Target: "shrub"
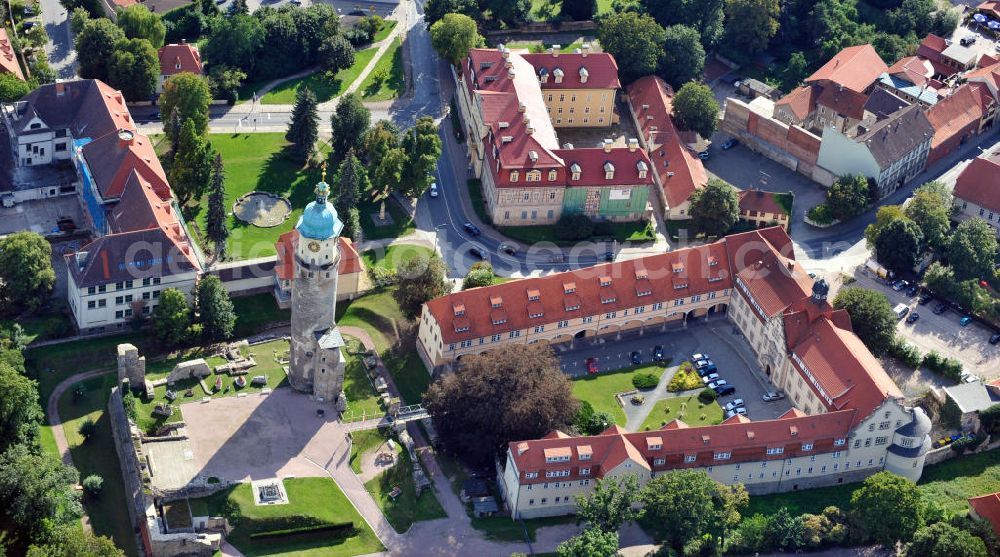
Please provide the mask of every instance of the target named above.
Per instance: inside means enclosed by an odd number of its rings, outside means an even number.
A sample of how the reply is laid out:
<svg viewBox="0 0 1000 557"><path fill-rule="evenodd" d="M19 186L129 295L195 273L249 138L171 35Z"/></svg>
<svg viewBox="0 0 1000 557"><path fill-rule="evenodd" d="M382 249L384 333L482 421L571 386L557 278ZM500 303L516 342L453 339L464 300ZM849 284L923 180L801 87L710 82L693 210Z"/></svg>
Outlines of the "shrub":
<svg viewBox="0 0 1000 557"><path fill-rule="evenodd" d="M98 497L103 489L103 478L97 474L92 474L83 479L82 484L81 484L85 493L89 496L94 498Z"/></svg>
<svg viewBox="0 0 1000 557"><path fill-rule="evenodd" d="M701 387L703 384L697 373L691 368L689 363L685 362L688 366L682 365L668 383L667 390L673 392L695 389Z"/></svg>
<svg viewBox="0 0 1000 557"><path fill-rule="evenodd" d="M922 365L934 372L942 376L957 382L961 380L962 366L961 362L955 359L943 357L935 351L931 351L923 358Z"/></svg>
<svg viewBox="0 0 1000 557"><path fill-rule="evenodd" d="M897 358L911 368L915 369L920 366L922 360L922 356L917 348L913 345L901 339L897 338L890 346L888 354L893 357Z"/></svg>
<svg viewBox="0 0 1000 557"><path fill-rule="evenodd" d="M581 214L568 214L562 216L555 225L553 231L556 237L562 240L583 240L591 237L594 231L594 223L588 216Z"/></svg>
<svg viewBox="0 0 1000 557"><path fill-rule="evenodd" d="M709 388L706 388L699 392L698 396L698 400L706 404L710 403L715 401L717 397L717 393L713 389Z"/></svg>
<svg viewBox="0 0 1000 557"><path fill-rule="evenodd" d="M985 440L987 436L985 433L980 433L973 437L962 437L951 444L951 449L960 454L962 454L967 451L973 451L979 447Z"/></svg>
<svg viewBox="0 0 1000 557"><path fill-rule="evenodd" d="M390 269L376 265L372 265L368 267L368 274L374 288L378 288L390 286L396 283L398 279L397 274L395 269Z"/></svg>
<svg viewBox="0 0 1000 557"><path fill-rule="evenodd" d="M86 419L80 426L78 432L84 439L86 441L93 437L93 436L97 431L97 427L94 421L90 419Z"/></svg>
<svg viewBox="0 0 1000 557"><path fill-rule="evenodd" d="M638 373L632 377L632 383L635 388L645 390L655 388L659 381L655 375L650 373Z"/></svg>
<svg viewBox="0 0 1000 557"><path fill-rule="evenodd" d="M122 401L125 413L131 421L136 422L138 417L137 410L136 401L135 397L131 391L126 391L122 397Z"/></svg>
<svg viewBox="0 0 1000 557"><path fill-rule="evenodd" d="M817 224L823 225L832 223L834 219L828 207L825 203L822 203L813 207L808 211L807 216L809 219Z"/></svg>

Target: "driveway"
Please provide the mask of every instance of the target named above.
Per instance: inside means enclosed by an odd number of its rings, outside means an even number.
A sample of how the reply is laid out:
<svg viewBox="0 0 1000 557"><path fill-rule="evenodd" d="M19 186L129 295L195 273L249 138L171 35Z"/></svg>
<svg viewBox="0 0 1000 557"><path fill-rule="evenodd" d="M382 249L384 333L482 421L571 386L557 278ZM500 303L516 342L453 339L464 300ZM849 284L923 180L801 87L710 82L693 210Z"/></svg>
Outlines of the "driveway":
<svg viewBox="0 0 1000 557"><path fill-rule="evenodd" d="M936 315L931 311L940 302L936 299L922 306L917 303L917 299L906 296L904 292L893 291L891 287L864 275L863 273L856 273L857 282L851 286L861 286L884 293L892 306L903 303L919 314L919 320L911 325L904 320L900 320L897 325L897 331L901 336L915 345L924 353L934 350L940 354L961 361L965 370L989 379L1000 375L1000 345L989 345L988 340L993 331L975 322L965 327L959 325L960 315L950 309L940 315Z"/></svg>

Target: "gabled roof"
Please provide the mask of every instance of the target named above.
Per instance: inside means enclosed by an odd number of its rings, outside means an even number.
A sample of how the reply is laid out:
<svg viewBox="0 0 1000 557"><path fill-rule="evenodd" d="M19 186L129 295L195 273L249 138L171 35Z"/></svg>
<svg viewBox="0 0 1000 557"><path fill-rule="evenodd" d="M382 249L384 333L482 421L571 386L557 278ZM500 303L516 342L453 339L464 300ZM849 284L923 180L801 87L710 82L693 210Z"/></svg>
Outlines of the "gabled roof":
<svg viewBox="0 0 1000 557"><path fill-rule="evenodd" d="M869 112L875 115L878 121L887 117L910 104L909 102L893 93L881 87L876 87L869 96L864 106L864 110Z"/></svg>
<svg viewBox="0 0 1000 557"><path fill-rule="evenodd" d="M566 185L570 186L579 185L653 185L653 179L651 169L651 162L643 149L630 150L618 148L607 152L601 148L582 148L578 149L560 149L552 151L556 156L562 159L570 169L576 163L581 171L579 180L573 180L571 171L566 173ZM609 162L615 171L612 179L607 179L605 173L605 166ZM644 178L639 177L639 165L646 167L646 174ZM547 177L543 176L544 183L550 186Z"/></svg>
<svg viewBox="0 0 1000 557"><path fill-rule="evenodd" d="M1000 213L1000 157L995 156L990 158L979 157L972 160L970 164L961 172L957 178L954 190L954 196L959 199L973 203L996 213Z"/></svg>
<svg viewBox="0 0 1000 557"><path fill-rule="evenodd" d="M930 62L915 56L909 56L900 59L889 68L887 73L898 78L904 79L913 84L919 86L926 84L934 76L934 69Z"/></svg>
<svg viewBox="0 0 1000 557"><path fill-rule="evenodd" d="M22 81L25 79L16 56L16 55L5 28L0 27L0 73L8 73L13 75Z"/></svg>
<svg viewBox="0 0 1000 557"><path fill-rule="evenodd" d="M763 213L780 214L787 214L786 210L777 202L776 196L779 194L757 190L743 190L739 192L739 209L741 212L746 211L755 211Z"/></svg>
<svg viewBox="0 0 1000 557"><path fill-rule="evenodd" d="M988 84L995 95L1000 88L1000 63L991 65L976 69L967 73L965 76L968 81L978 81Z"/></svg>
<svg viewBox="0 0 1000 557"><path fill-rule="evenodd" d="M541 84L541 89L617 89L621 87L618 76L618 67L614 57L607 53L601 52L584 54L580 53L559 53L555 55L548 53L525 53L520 55L534 67L536 75L544 68L550 75L547 81ZM556 68L562 69L564 76L561 83L556 83L551 75ZM587 76L586 83L581 82L581 69L585 69Z"/></svg>
<svg viewBox="0 0 1000 557"><path fill-rule="evenodd" d="M947 396L952 399L959 409L962 414L982 411L1000 402L1000 397L997 397L981 380L968 383L961 383L957 385L943 387Z"/></svg>
<svg viewBox="0 0 1000 557"><path fill-rule="evenodd" d="M970 125L981 120L984 115L987 102L992 105L993 99L988 94L984 94L983 85L978 83L965 83L953 91L951 95L939 101L927 110L925 114L935 132L932 141L932 149L966 130Z"/></svg>
<svg viewBox="0 0 1000 557"><path fill-rule="evenodd" d="M199 75L203 73L203 69L199 51L195 45L183 43L181 44L169 44L165 45L158 50L159 63L161 75L169 76L177 73L186 72L197 74Z"/></svg>
<svg viewBox="0 0 1000 557"><path fill-rule="evenodd" d="M816 107L817 101L822 91L821 87L810 85L804 85L795 89L777 101L774 106L785 106L799 120L804 120L815 111Z"/></svg>
<svg viewBox="0 0 1000 557"><path fill-rule="evenodd" d="M200 270L188 241L178 242L166 231L161 228L152 228L103 236L86 245L77 252L65 255L67 266L77 287L81 288L145 277L165 277Z"/></svg>
<svg viewBox="0 0 1000 557"><path fill-rule="evenodd" d="M881 73L886 72L888 68L870 44L846 47L804 81L808 83L828 81L854 92L862 93L874 82Z"/></svg>
<svg viewBox="0 0 1000 557"><path fill-rule="evenodd" d="M874 124L866 133L855 138L857 142L864 143L881 168L886 168L916 149L922 143L932 138L934 134L934 129L918 105L914 104L904 108L889 117Z"/></svg>
<svg viewBox="0 0 1000 557"><path fill-rule="evenodd" d="M846 88L841 90L837 86L826 85L822 90L816 100L817 105L824 106L839 114L858 120L864 119L864 107L868 98L864 93L859 93Z"/></svg>
<svg viewBox="0 0 1000 557"><path fill-rule="evenodd" d="M673 91L667 83L657 76L645 76L632 83L628 88L629 101L648 149L650 161L656 173L668 207L676 207L687 201L691 194L707 184L708 175L701 161L689 150L685 147L681 136L672 119L672 101Z"/></svg>
<svg viewBox="0 0 1000 557"><path fill-rule="evenodd" d="M97 138L121 129L135 130L135 125L127 108L122 94L99 80L90 79L64 82L42 85L24 97L26 116L21 118L20 122L22 127L18 132L23 132L31 119L28 115L35 115L44 122L43 130L70 129L74 139Z"/></svg>
<svg viewBox="0 0 1000 557"><path fill-rule="evenodd" d="M279 280L291 280L294 276L294 254L300 233L294 229L281 235L276 243L277 261L275 268L275 272ZM364 268L359 255L350 238L338 237L338 243L341 257L337 273L341 275L363 272Z"/></svg>
<svg viewBox="0 0 1000 557"><path fill-rule="evenodd" d="M993 493L981 496L969 498L968 503L979 517L989 523L996 534L1000 535L1000 493Z"/></svg>
<svg viewBox="0 0 1000 557"><path fill-rule="evenodd" d="M739 271L737 275L742 283L746 286L756 303L766 314L758 316L763 320L779 314L792 303L809 295L812 281L803 267L791 257L784 256L774 251L760 253L758 259Z"/></svg>
<svg viewBox="0 0 1000 557"><path fill-rule="evenodd" d="M82 149L83 157L103 199L108 200L120 197L131 174L135 171L151 184L161 199L171 199L171 192L165 172L149 139L137 132L125 129L114 133L109 133L86 144Z"/></svg>
<svg viewBox="0 0 1000 557"><path fill-rule="evenodd" d="M158 195L153 185L138 172L133 169L126 178L123 192L120 199L109 211L109 224L112 234L160 227L177 240L184 240L183 231L178 216L174 210L169 196L165 201Z"/></svg>

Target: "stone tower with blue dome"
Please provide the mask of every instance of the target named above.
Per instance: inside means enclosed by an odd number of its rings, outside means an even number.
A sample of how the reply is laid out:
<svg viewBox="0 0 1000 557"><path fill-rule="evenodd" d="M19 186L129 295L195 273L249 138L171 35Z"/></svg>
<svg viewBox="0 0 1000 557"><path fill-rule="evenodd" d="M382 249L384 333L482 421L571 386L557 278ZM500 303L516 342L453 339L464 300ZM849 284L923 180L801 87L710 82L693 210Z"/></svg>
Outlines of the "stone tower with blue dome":
<svg viewBox="0 0 1000 557"><path fill-rule="evenodd" d="M329 202L330 186L325 181L325 166L322 178L315 188L315 199L307 205L295 228L297 234L294 240L294 277L292 285L291 316L291 345L288 377L292 388L313 395L317 400L334 402L342 411L346 404L342 393L344 378L345 360L341 352L344 341L335 323L338 271L340 261L339 236L343 226L333 205Z"/></svg>

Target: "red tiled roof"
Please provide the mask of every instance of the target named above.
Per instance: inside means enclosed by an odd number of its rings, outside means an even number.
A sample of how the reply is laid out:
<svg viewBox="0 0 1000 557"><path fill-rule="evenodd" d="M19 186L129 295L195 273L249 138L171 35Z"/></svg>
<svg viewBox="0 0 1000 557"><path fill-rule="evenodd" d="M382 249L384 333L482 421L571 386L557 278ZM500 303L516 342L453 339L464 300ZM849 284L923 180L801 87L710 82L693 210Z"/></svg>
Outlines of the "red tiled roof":
<svg viewBox="0 0 1000 557"><path fill-rule="evenodd" d="M839 114L845 115L851 118L859 120L864 119L864 107L868 99L867 95L853 91L849 89L838 90L837 86L825 86L816 100L816 104L827 107Z"/></svg>
<svg viewBox="0 0 1000 557"><path fill-rule="evenodd" d="M739 208L740 212L747 211L753 211L776 214L788 214L785 210L776 200L776 193L757 190L753 191L749 190L743 190L739 192Z"/></svg>
<svg viewBox="0 0 1000 557"><path fill-rule="evenodd" d="M1000 90L1000 63L979 68L969 72L965 76L968 81L980 81L989 85L993 92Z"/></svg>
<svg viewBox="0 0 1000 557"><path fill-rule="evenodd" d="M161 75L169 76L177 73L186 72L202 75L203 69L200 54L195 45L184 43L182 44L169 44L165 45L158 50L159 64L160 65Z"/></svg>
<svg viewBox="0 0 1000 557"><path fill-rule="evenodd" d="M941 53L947 48L946 39L933 34L928 34L921 42L916 52L917 56L925 58L933 62L940 61Z"/></svg>
<svg viewBox="0 0 1000 557"><path fill-rule="evenodd" d="M1000 1L994 0L987 0L976 6L975 11L982 12L986 15L988 15L995 19L1000 19Z"/></svg>
<svg viewBox="0 0 1000 557"><path fill-rule="evenodd" d="M882 73L886 72L888 68L870 44L846 47L804 81L808 83L826 81L830 81L856 93L863 93Z"/></svg>
<svg viewBox="0 0 1000 557"><path fill-rule="evenodd" d="M564 149L554 150L553 153L564 161L567 169L572 169L574 164L579 165L581 171L579 180L573 180L570 171L560 173L565 179L561 182L557 179L557 184L570 186L581 185L653 185L650 160L645 151L637 148L633 151L628 149L614 148L607 152L601 148L582 148L580 149ZM607 180L605 165L609 163L615 168L613 178ZM644 167L647 172L644 179L639 177L639 166ZM542 183L547 186L552 185L544 175Z"/></svg>
<svg viewBox="0 0 1000 557"><path fill-rule="evenodd" d="M787 257L773 251L767 251L759 254L758 258L737 273L739 280L749 291L757 305L766 314L757 316L763 320L779 314L791 304L809 295L811 291L812 280L801 265L791 257Z"/></svg>
<svg viewBox="0 0 1000 557"><path fill-rule="evenodd" d="M84 288L96 285L135 279L137 273L147 276L164 277L199 270L200 266L193 254L190 244L186 239L181 243L160 227L105 235L82 247L78 252L64 255L67 266L77 288Z"/></svg>
<svg viewBox="0 0 1000 557"><path fill-rule="evenodd" d="M931 146L931 150L957 134L962 133L971 124L978 121L984 116L986 103L992 103L994 99L982 90L983 86L977 83L966 83L954 90L950 96L940 100L928 109L925 114L934 129Z"/></svg>
<svg viewBox="0 0 1000 557"><path fill-rule="evenodd" d="M9 73L15 76L22 81L25 79L17 59L16 54L12 46L5 28L0 27L0 73Z"/></svg>
<svg viewBox="0 0 1000 557"><path fill-rule="evenodd" d="M888 68L888 73L904 79L916 85L924 85L933 77L934 71L930 61L922 59L916 56L909 56L901 59Z"/></svg>
<svg viewBox="0 0 1000 557"><path fill-rule="evenodd" d="M186 241L182 226L169 198L163 199L159 196L152 184L133 168L126 179L124 189L120 199L109 211L109 225L113 234L152 228L160 228L176 241L181 242Z"/></svg>
<svg viewBox="0 0 1000 557"><path fill-rule="evenodd" d="M1000 535L1000 493L993 493L977 497L973 497L968 499L969 504L980 518L989 522L996 534Z"/></svg>
<svg viewBox="0 0 1000 557"><path fill-rule="evenodd" d="M618 67L614 57L607 53L599 52L590 54L560 53L555 56L551 53L525 53L520 55L535 68L536 76L543 69L548 72L549 77L545 83L541 83L541 89L617 89L621 87L618 76ZM562 70L564 74L562 82L557 84L551 75L557 68ZM581 83L580 69L585 69L588 75L585 83Z"/></svg>
<svg viewBox="0 0 1000 557"><path fill-rule="evenodd" d="M117 133L109 133L86 144L82 149L83 156L102 197L106 200L121 197L126 182L133 171L137 172L152 185L157 194L164 200L171 198L171 192L165 172L148 138L135 131L121 130Z"/></svg>
<svg viewBox="0 0 1000 557"><path fill-rule="evenodd" d="M298 231L294 229L281 235L276 243L277 261L275 270L278 280L287 280L294 277L294 253L299 236ZM341 257L338 269L338 274L342 275L363 272L363 266L359 255L350 238L338 237L338 241Z"/></svg>
<svg viewBox="0 0 1000 557"><path fill-rule="evenodd" d="M1000 157L976 158L957 176L954 192L956 198L971 202L996 213L1000 213Z"/></svg>
<svg viewBox="0 0 1000 557"><path fill-rule="evenodd" d="M553 481L545 471L568 471L570 475L558 477L567 481L588 478L600 478L630 458L644 468L657 472L675 469L708 466L714 464L785 459L806 454L820 454L836 450L835 439L847 439L856 411L844 410L813 415L789 416L777 420L753 421L745 418L728 420L718 425L693 427L676 420L655 431L628 433L620 430L595 436L565 438L549 436L538 440L510 443L508 464L514 462L521 484L536 484ZM546 462L546 452L551 458L554 450L570 455L568 461ZM581 458L577 448L583 446L590 448L589 458ZM714 460L715 453L730 453L724 461ZM767 455L768 448L782 448L782 454ZM802 443L812 444L812 451L802 451ZM584 476L580 473L582 468L590 468L590 473ZM686 462L686 457L694 457L694 462ZM529 472L537 476L529 478Z"/></svg>
<svg viewBox="0 0 1000 557"><path fill-rule="evenodd" d="M798 87L777 101L775 106L787 106L790 111L800 120L806 119L811 113L815 111L818 97L822 90L822 87L805 85Z"/></svg>
<svg viewBox="0 0 1000 557"><path fill-rule="evenodd" d="M654 168L663 191L663 196L668 207L675 207L684 203L694 191L705 186L708 180L707 172L699 159L685 147L672 118L672 100L673 92L669 85L658 76L645 76L632 83L628 88L629 101L648 149L651 163Z"/></svg>

